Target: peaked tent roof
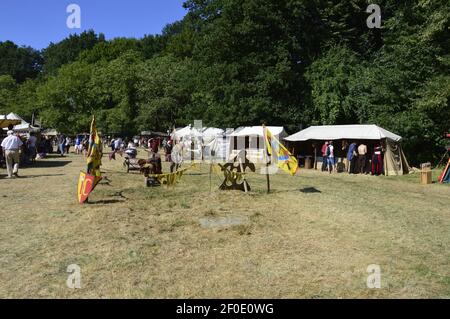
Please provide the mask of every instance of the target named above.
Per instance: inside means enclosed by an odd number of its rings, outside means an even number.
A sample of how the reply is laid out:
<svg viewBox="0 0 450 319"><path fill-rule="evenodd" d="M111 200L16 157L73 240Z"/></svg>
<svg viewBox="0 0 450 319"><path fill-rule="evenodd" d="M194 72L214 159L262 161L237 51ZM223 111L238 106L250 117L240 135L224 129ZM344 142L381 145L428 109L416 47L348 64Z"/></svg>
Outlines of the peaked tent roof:
<svg viewBox="0 0 450 319"><path fill-rule="evenodd" d="M258 136L262 137L264 136L263 127L261 126L252 126L250 127L245 127L241 129L238 129L233 133L229 136ZM279 126L266 126L266 127L272 134L273 135L277 136L281 135L286 134L284 128Z"/></svg>
<svg viewBox="0 0 450 319"><path fill-rule="evenodd" d="M9 113L6 117L11 120L19 120L23 123L25 122L20 116L16 114L11 112L12 113Z"/></svg>
<svg viewBox="0 0 450 319"><path fill-rule="evenodd" d="M179 129L177 129L175 133L177 139L178 138L183 138L188 136L191 137L198 137L202 135L196 128L190 126L186 126L186 127Z"/></svg>
<svg viewBox="0 0 450 319"><path fill-rule="evenodd" d="M22 123L22 119L16 115L12 113L11 113L7 115L0 115L0 128L6 128L10 125L15 125L20 124ZM18 117L11 117L11 115L14 115Z"/></svg>
<svg viewBox="0 0 450 319"><path fill-rule="evenodd" d="M333 125L329 126L312 126L295 134L288 136L285 140L294 142L312 140L329 140L352 139L372 140L389 139L397 142L401 140L402 137L384 129L376 125Z"/></svg>
<svg viewBox="0 0 450 319"><path fill-rule="evenodd" d="M224 134L224 130L218 128L208 127L210 128L205 128L202 133L202 134L205 138L206 135L207 137L211 136L215 136Z"/></svg>

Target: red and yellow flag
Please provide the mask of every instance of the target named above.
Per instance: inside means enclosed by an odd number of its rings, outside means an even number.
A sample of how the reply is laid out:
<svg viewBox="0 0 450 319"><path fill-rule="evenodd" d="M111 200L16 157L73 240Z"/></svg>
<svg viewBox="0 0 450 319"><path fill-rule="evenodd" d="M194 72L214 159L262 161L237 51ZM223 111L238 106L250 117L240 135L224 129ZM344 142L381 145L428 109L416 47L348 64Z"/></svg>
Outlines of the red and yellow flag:
<svg viewBox="0 0 450 319"><path fill-rule="evenodd" d="M95 117L94 116L91 125L90 133L89 146L87 157L87 173L81 172L79 177L77 191L79 203L82 204L87 200L89 195L94 189L101 180L102 179L100 170L102 155L102 143L96 127Z"/></svg>

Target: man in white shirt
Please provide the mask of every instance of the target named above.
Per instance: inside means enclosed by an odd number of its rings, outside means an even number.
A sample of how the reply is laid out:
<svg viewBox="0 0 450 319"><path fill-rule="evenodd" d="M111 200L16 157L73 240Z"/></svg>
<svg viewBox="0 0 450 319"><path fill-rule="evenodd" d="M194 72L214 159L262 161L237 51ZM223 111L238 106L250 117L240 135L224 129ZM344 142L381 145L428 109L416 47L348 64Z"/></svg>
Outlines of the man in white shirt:
<svg viewBox="0 0 450 319"><path fill-rule="evenodd" d="M115 146L115 149L116 151L120 151L122 148L122 143L123 143L121 138L117 138L114 142Z"/></svg>
<svg viewBox="0 0 450 319"><path fill-rule="evenodd" d="M7 137L2 141L1 146L3 150L6 161L7 170L8 178L12 178L14 174L14 176L18 177L18 173L20 156L20 148L22 147L23 143L19 137L15 135L13 131L7 131Z"/></svg>

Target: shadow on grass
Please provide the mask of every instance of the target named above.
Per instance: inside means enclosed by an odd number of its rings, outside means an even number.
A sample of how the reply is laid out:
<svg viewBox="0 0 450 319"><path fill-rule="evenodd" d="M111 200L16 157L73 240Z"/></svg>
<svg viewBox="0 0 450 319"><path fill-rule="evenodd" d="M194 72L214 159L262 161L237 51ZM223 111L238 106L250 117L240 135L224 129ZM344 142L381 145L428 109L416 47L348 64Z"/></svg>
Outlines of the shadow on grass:
<svg viewBox="0 0 450 319"><path fill-rule="evenodd" d="M28 165L24 167L29 168L54 168L67 166L69 164L73 162L71 161L55 161L43 160L39 160L41 161L37 161L32 165Z"/></svg>
<svg viewBox="0 0 450 319"><path fill-rule="evenodd" d="M305 193L322 193L321 191L314 187L308 187L306 188L300 189L300 192Z"/></svg>
<svg viewBox="0 0 450 319"><path fill-rule="evenodd" d="M44 174L40 175L22 175L17 179L30 179L34 178L49 177L63 176L66 174Z"/></svg>
<svg viewBox="0 0 450 319"><path fill-rule="evenodd" d="M92 205L98 205L109 204L122 203L127 201L125 200L113 199L109 199L107 200L89 201L85 204Z"/></svg>

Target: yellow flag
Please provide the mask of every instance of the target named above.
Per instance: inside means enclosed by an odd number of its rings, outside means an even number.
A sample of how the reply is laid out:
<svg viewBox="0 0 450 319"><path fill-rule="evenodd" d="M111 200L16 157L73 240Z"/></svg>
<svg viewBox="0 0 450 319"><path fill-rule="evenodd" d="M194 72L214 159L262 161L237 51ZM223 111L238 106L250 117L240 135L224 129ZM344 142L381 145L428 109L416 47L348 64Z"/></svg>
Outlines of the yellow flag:
<svg viewBox="0 0 450 319"><path fill-rule="evenodd" d="M276 154L277 163L278 167L282 169L293 176L295 175L298 169L298 161L279 141L266 127L264 127L265 133L265 138L267 153L268 156L272 156L272 154Z"/></svg>
<svg viewBox="0 0 450 319"><path fill-rule="evenodd" d="M100 167L102 163L101 161L102 157L102 143L96 127L95 115L92 120L90 132L89 148L88 150L87 163L88 169L87 167L88 174L95 176L97 180L96 185L101 178Z"/></svg>

